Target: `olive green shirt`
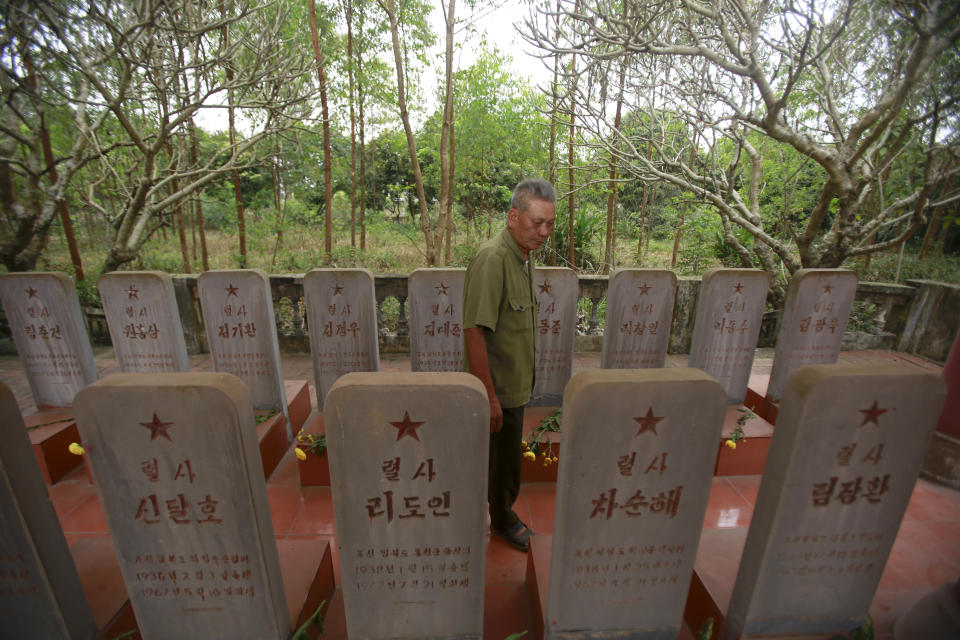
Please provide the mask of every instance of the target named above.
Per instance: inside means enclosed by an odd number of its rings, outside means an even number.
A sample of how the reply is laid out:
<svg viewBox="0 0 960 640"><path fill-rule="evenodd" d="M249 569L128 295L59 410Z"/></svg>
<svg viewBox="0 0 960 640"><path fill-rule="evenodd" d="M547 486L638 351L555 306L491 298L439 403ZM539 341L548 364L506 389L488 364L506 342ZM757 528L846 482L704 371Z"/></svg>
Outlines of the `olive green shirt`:
<svg viewBox="0 0 960 640"><path fill-rule="evenodd" d="M525 259L508 229L504 229L501 233L483 244L467 269L464 290L463 315L463 328L483 327L491 375L495 391L502 407L511 408L523 406L529 401L534 385L536 317L535 300L533 287L534 265ZM465 349L463 365L465 371L469 372L468 355Z"/></svg>

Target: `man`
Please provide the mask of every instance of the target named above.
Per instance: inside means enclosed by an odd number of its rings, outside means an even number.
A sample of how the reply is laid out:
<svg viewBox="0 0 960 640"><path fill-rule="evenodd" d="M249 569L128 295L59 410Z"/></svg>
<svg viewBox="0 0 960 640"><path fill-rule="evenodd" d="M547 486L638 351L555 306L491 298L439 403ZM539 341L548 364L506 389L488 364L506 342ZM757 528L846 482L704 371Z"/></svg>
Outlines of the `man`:
<svg viewBox="0 0 960 640"><path fill-rule="evenodd" d="M514 191L506 227L499 235L483 244L467 269L464 292L463 319L465 346L464 368L482 381L487 391L490 407L490 446L488 480L488 498L492 531L520 551L527 551L532 532L518 517L512 508L519 492L522 455L521 446L524 405L529 401L534 385L534 354L537 311L533 287L534 265L530 255L550 237L554 229L556 192L549 182L539 179L527 179L518 184Z"/></svg>

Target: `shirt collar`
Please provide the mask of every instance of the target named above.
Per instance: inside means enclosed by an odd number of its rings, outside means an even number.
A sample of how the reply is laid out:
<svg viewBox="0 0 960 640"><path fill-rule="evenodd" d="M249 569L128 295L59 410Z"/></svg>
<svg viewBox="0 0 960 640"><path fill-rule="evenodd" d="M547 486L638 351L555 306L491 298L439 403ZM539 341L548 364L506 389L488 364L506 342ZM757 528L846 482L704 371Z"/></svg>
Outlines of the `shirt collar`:
<svg viewBox="0 0 960 640"><path fill-rule="evenodd" d="M511 250L511 251L522 265L527 262L527 258L524 257L519 247L507 228L505 227L500 234L501 238L501 243Z"/></svg>

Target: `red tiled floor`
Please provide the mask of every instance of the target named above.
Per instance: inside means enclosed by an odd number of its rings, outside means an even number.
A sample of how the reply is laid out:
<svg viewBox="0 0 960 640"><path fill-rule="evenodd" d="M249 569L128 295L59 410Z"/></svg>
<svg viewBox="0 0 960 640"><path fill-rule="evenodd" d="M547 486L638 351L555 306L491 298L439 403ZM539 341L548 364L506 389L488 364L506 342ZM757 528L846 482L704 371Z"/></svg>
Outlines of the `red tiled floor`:
<svg viewBox="0 0 960 640"><path fill-rule="evenodd" d="M302 507L288 531L289 535L321 534L332 536L335 532L334 528L333 505L330 487L305 487L301 489L303 498Z"/></svg>
<svg viewBox="0 0 960 640"><path fill-rule="evenodd" d="M761 475L753 475L749 476L727 476L726 479L730 484L751 506L755 506L760 485Z"/></svg>
<svg viewBox="0 0 960 640"><path fill-rule="evenodd" d="M501 640L512 634L532 630L532 621L530 617L527 593L523 583L515 584L487 585L484 594L484 622L483 637L493 640ZM529 633L526 637L531 637Z"/></svg>
<svg viewBox="0 0 960 640"><path fill-rule="evenodd" d="M61 518L61 524L65 533L107 533L108 529L98 497L94 495L87 499L74 509Z"/></svg>
<svg viewBox="0 0 960 640"><path fill-rule="evenodd" d="M267 493L275 535L281 535L289 533L297 516L303 507L304 499L299 486L275 485L270 484L267 488Z"/></svg>
<svg viewBox="0 0 960 640"><path fill-rule="evenodd" d="M713 481L704 520L704 528L731 528L748 526L752 515L753 507L725 477L715 477Z"/></svg>
<svg viewBox="0 0 960 640"><path fill-rule="evenodd" d="M555 511L555 503L556 485L552 483L534 483L522 485L518 503L525 504L530 519L526 522L535 532L552 533Z"/></svg>
<svg viewBox="0 0 960 640"><path fill-rule="evenodd" d="M496 585L521 583L525 580L526 562L526 555L510 546L498 536L487 535L485 585Z"/></svg>

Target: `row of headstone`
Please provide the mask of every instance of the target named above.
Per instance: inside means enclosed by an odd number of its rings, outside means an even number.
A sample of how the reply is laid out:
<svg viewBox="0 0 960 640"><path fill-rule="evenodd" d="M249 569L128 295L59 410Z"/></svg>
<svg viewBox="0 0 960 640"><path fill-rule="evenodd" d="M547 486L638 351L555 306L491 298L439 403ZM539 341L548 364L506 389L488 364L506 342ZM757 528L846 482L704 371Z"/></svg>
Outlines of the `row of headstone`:
<svg viewBox="0 0 960 640"><path fill-rule="evenodd" d="M564 433L552 536L537 535L532 540L533 591L539 593L545 638L570 640L603 637L677 638L698 547L727 394L717 381L695 369L670 369L662 371L586 371L575 375L564 394ZM797 370L785 387L783 403L733 590L723 636L727 639L773 637L827 637L863 625L919 473L920 465L945 397L944 382L935 374L896 367L863 368L839 365L816 365Z"/></svg>
<svg viewBox="0 0 960 640"><path fill-rule="evenodd" d="M76 392L97 377L73 283L63 274L9 274L0 279L0 294L38 406L68 406ZM201 305L215 369L235 374L251 387L257 408L284 410L284 394L271 293L266 275L257 270L208 271L197 278ZM317 269L304 276L305 300L319 407L336 378L350 371L378 371L379 361L373 276L363 269ZM760 270L720 269L703 275L688 365L708 372L723 384L730 403L743 402L769 287L768 276ZM98 286L121 370L129 372L187 372L189 365L171 280L160 271L105 274ZM801 365L835 362L856 289L856 274L846 270L801 270L792 278L780 326L774 368L766 394L775 401L791 372ZM632 269L615 271L610 278L601 368L658 368L664 366L676 291L676 278L670 271ZM462 269L417 269L409 278L411 366L414 371L459 371L462 363ZM574 271L563 268L538 268L535 285L538 299L535 405L558 404L571 373L577 318L578 283Z"/></svg>

